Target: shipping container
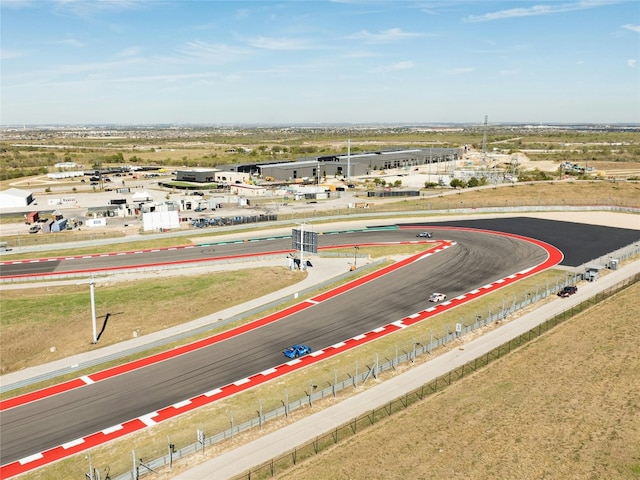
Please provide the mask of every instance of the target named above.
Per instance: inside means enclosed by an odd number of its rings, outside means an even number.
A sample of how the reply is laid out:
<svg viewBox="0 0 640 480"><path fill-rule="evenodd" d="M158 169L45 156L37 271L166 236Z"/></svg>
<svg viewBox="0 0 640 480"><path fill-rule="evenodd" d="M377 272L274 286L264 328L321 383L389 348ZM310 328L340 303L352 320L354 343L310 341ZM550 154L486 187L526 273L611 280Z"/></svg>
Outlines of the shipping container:
<svg viewBox="0 0 640 480"><path fill-rule="evenodd" d="M39 219L39 213L35 211L34 212L30 212L30 213L26 215L26 224L30 224L37 223Z"/></svg>
<svg viewBox="0 0 640 480"><path fill-rule="evenodd" d="M50 233L53 225L56 222L52 219L48 219L42 226L42 232L45 233Z"/></svg>
<svg viewBox="0 0 640 480"><path fill-rule="evenodd" d="M53 222L51 226L51 232L60 232L65 230L67 226L67 218L63 218Z"/></svg>

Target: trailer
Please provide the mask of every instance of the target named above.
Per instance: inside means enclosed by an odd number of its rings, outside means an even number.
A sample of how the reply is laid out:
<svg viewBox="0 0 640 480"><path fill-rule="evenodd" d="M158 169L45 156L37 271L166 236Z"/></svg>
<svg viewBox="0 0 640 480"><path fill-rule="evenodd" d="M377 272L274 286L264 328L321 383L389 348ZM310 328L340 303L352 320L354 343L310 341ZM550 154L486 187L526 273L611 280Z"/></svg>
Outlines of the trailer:
<svg viewBox="0 0 640 480"><path fill-rule="evenodd" d="M42 228L42 232L45 233L49 233L52 231L52 227L55 222L53 219L50 219L43 223Z"/></svg>
<svg viewBox="0 0 640 480"><path fill-rule="evenodd" d="M36 211L28 213L25 218L26 218L25 223L28 224L32 224L37 223L40 217L39 216L39 212Z"/></svg>
<svg viewBox="0 0 640 480"><path fill-rule="evenodd" d="M51 232L60 232L65 230L67 226L67 220L66 218L62 218L53 222L51 226Z"/></svg>

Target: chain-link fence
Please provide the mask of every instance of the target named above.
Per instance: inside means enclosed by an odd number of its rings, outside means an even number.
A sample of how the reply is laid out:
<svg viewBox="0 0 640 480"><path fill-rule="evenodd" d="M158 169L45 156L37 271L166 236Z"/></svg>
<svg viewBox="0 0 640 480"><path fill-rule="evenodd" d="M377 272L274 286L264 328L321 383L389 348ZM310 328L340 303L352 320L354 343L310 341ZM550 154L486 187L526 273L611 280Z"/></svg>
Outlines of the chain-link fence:
<svg viewBox="0 0 640 480"><path fill-rule="evenodd" d="M378 352L372 364L360 367L355 363L352 371L344 373L340 378L336 374L331 378L322 378L290 390L304 393L293 400L286 391L278 406L264 409L262 403L256 413L245 418L234 418L234 412L228 411L226 417L205 420L198 430L197 442L178 448L171 448L168 453L158 452L150 455L149 448L145 448L145 459L151 455L154 459L114 478L118 480L137 479L141 476L168 466L174 461L232 439L239 434L264 426L265 422L289 416L294 411L308 407L325 398L338 396L339 392L356 388L378 378L385 372L395 370L404 363L413 362L419 357L446 346L458 338L485 326L502 320L515 312L551 295L555 295L559 288L576 280L568 276L564 285L561 281L537 286L534 293L526 292L514 297L511 303L503 303L503 307L482 317L476 315L462 319L454 325L445 325L444 330L426 339L415 338L410 345L396 346L393 352ZM500 357L569 318L640 280L640 274L636 274L626 280L546 321L537 327L469 363L381 408L360 417L334 431L245 474L241 478L264 478L272 475L346 437L355 434L357 430L410 405L427 395L447 386L452 382ZM640 255L639 246L630 246L623 250Z"/></svg>
<svg viewBox="0 0 640 480"><path fill-rule="evenodd" d="M272 459L268 462L252 469L234 478L234 480L246 479L251 480L256 480L273 477L277 474L285 471L294 465L316 455L321 452L386 418L406 409L430 395L444 389L456 381L461 379L538 337L563 322L599 303L640 280L640 274L635 275L563 312L500 346L475 359L392 401L375 409L370 410L333 430L317 437L312 441L299 446L283 455Z"/></svg>

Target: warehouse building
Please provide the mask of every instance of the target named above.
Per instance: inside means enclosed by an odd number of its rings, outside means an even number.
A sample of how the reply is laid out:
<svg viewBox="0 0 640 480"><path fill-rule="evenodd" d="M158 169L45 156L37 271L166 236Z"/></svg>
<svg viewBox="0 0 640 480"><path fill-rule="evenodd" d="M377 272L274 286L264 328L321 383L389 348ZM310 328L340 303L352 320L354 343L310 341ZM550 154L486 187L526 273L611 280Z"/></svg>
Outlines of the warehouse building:
<svg viewBox="0 0 640 480"><path fill-rule="evenodd" d="M199 183L219 183L223 184L244 183L249 179L250 175L251 174L229 170L225 171L214 168L211 169L200 168L196 169L180 169L176 170L176 181Z"/></svg>
<svg viewBox="0 0 640 480"><path fill-rule="evenodd" d="M314 179L329 177L342 177L348 180L354 176L368 175L377 170L382 170L413 167L444 162L454 162L460 159L462 155L462 150L457 148L431 148L427 149L408 149L360 153L352 155L334 155L306 158L293 162L270 163L239 166L239 168L252 168L258 169L262 178L271 178L277 181L294 181L307 178Z"/></svg>
<svg viewBox="0 0 640 480"><path fill-rule="evenodd" d="M21 207L26 207L35 201L32 192L15 188L10 188L0 192L0 209L16 208Z"/></svg>

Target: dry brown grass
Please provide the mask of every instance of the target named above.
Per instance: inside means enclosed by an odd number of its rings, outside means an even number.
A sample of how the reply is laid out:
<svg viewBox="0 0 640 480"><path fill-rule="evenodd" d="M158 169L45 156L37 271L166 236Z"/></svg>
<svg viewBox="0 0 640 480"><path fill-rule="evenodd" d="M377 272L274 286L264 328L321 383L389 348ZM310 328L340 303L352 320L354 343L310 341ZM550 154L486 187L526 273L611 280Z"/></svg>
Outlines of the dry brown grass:
<svg viewBox="0 0 640 480"><path fill-rule="evenodd" d="M640 370L640 332L636 324L640 315L640 285L636 285L561 325L541 338L434 396L382 422L328 451L276 477L283 479L367 479L434 478L461 479L512 478L631 479L640 477L640 386L637 380Z"/></svg>
<svg viewBox="0 0 640 480"><path fill-rule="evenodd" d="M166 452L166 440L168 436L179 448L193 442L195 428L203 426L207 432L214 433L229 427L229 411L233 411L237 423L247 419L247 415L254 416L258 404L262 402L265 412L281 405L286 390L290 399L298 398L309 384L309 377L320 383L327 379L333 379L333 374L337 371L341 379L357 360L362 367L378 352L393 351L394 345L410 344L414 335L428 335L430 327L425 327L422 332L403 332L385 341L386 345L379 344L364 346L354 351L305 370L240 394L165 423L92 450L95 465L110 465L113 473L122 472L130 463L130 451L135 450L137 455L147 458L154 458ZM78 455L26 475L24 479L73 478L87 466L83 455ZM291 422L314 411L303 409L285 419L267 423L263 432L251 431L238 436L234 442L228 442L208 448L206 458L233 447L238 442L244 442ZM199 454L176 464L171 472L165 471L156 478L168 478L204 459ZM485 402L493 407L501 401L499 397L501 388L472 395L481 404ZM366 476L355 477L338 472L334 477L318 476L316 472L325 472L322 468L311 465L301 475L305 478L370 478ZM441 418L452 418L442 407L436 406L427 414L435 423ZM336 400L329 399L322 402L314 402L314 409L327 407ZM406 469L401 476L386 475L387 471L380 470L382 474L376 478L403 478L408 475ZM384 447L371 448L372 454L385 458ZM528 391L523 387L502 389L504 393ZM527 375L527 358L521 356L520 360L524 365L521 370ZM348 444L345 455L350 455L351 447L349 443L337 447L342 451ZM443 325L453 319L442 318L439 323ZM397 415L386 425L395 426ZM628 313L631 317L638 314L632 308ZM412 478L421 478L420 472L416 471ZM513 296L513 292L504 291L506 297ZM624 304L620 303L619 310L625 312ZM473 391L475 384L464 389ZM560 361L552 358L549 362L556 363ZM477 307L470 305L470 313ZM417 415L423 415L425 411L421 410ZM554 275L551 271L543 275ZM439 475L434 478L440 478L447 475ZM455 316L463 314L459 310ZM517 478L527 478L519 474ZM398 457L401 462L407 459Z"/></svg>
<svg viewBox="0 0 640 480"><path fill-rule="evenodd" d="M300 281L306 276L306 272L292 271L283 267L261 268L156 278L126 282L121 281L96 285L95 292L97 323L99 332L107 312L112 313L98 346L91 344L91 310L88 284L3 290L0 329L2 336L2 352L0 363L3 374L117 343L132 338L133 334L142 335L179 325L281 289Z"/></svg>
<svg viewBox="0 0 640 480"><path fill-rule="evenodd" d="M446 324L451 325L463 317L474 317L477 309L487 307L486 299L482 298L435 317L430 322L397 332L373 343L364 345L299 371L290 374L168 421L91 450L95 463L111 466L112 472L123 472L130 463L130 451L135 450L138 455L147 458L156 458L165 454L167 437L180 448L192 444L195 429L202 428L211 435L229 428L229 412L233 412L236 424L255 418L258 405L262 404L265 412L281 407L286 394L291 401L304 396L309 387L309 378L321 385L332 384L336 373L340 381L349 378L357 363L364 370L378 354L381 359L392 358L396 349L401 353L410 351L416 339L428 340L431 330L436 335L443 332ZM313 409L304 408L285 418L267 422L262 431L256 429L237 435L233 442L224 442L207 448L205 457L198 455L189 457L175 465L172 471L162 471L163 478L170 478L174 474L231 448L237 443L249 441L265 433L272 431L312 413L320 408L325 408L376 384L371 383L358 389L341 391L337 399L329 398L315 402ZM80 472L86 462L83 455L77 455L30 474L26 478L64 478L64 472L72 471ZM547 271L490 294L497 306L503 298L512 299L515 291L531 289L532 285L552 282L557 272ZM463 341L467 341L489 329L495 328L496 324L482 328L465 337ZM395 371L384 375L399 375L411 367L404 363ZM417 358L416 363L425 363L430 357L425 355ZM433 352L438 354L456 346L451 346ZM516 319L518 315L513 314L508 320Z"/></svg>

